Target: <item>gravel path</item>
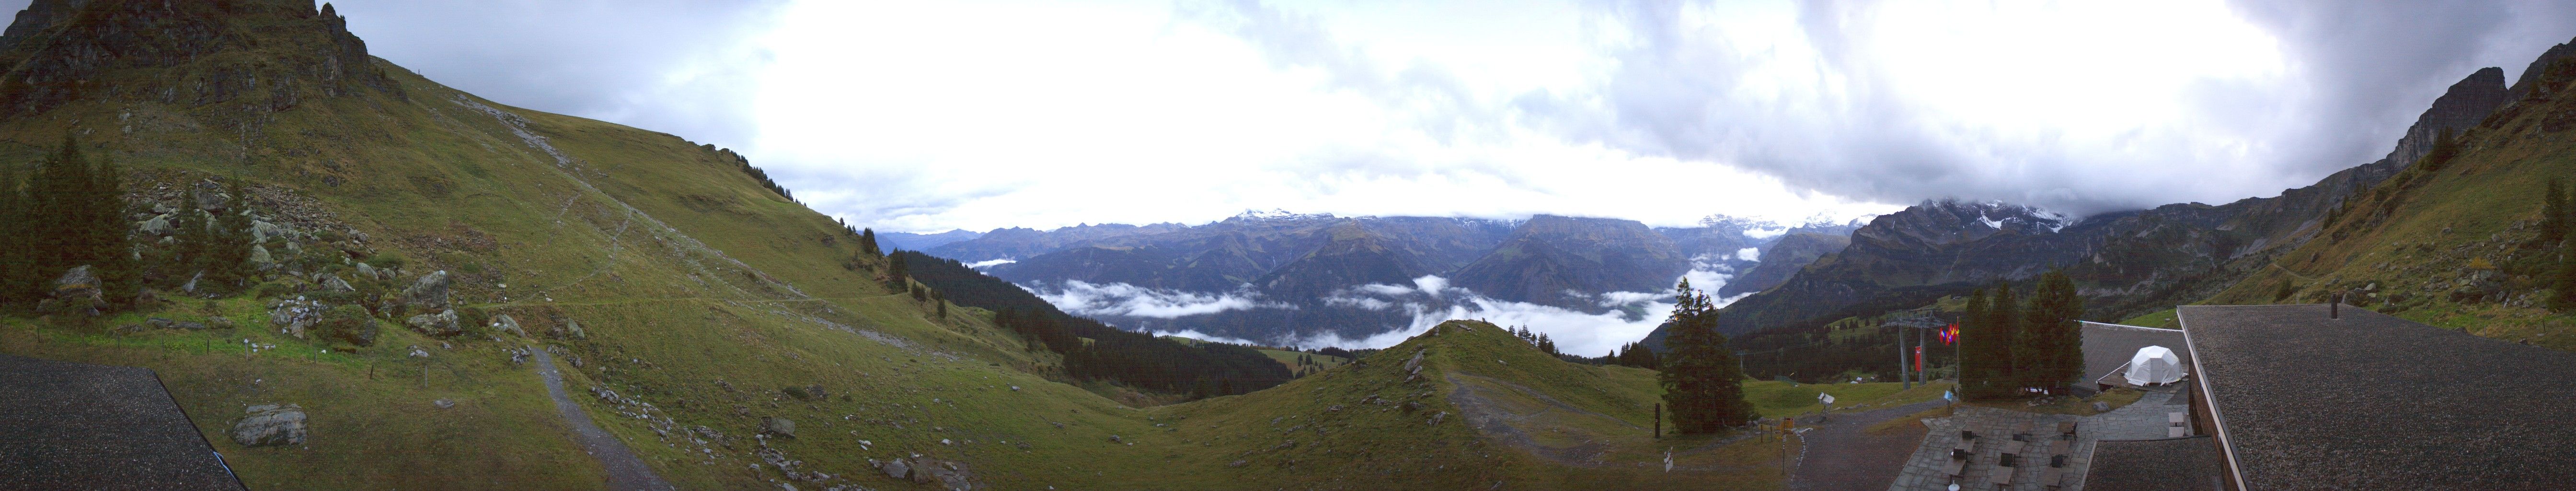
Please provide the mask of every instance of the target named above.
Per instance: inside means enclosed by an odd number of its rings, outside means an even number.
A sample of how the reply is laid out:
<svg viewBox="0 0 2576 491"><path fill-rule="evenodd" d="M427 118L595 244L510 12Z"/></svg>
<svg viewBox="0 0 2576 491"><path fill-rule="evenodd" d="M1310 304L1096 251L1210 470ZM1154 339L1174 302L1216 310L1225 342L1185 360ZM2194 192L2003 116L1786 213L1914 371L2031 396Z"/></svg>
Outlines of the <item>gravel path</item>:
<svg viewBox="0 0 2576 491"><path fill-rule="evenodd" d="M573 427L585 452L597 459L608 473L607 488L616 491L639 490L660 491L673 490L677 488L655 474L622 442L595 425L591 418L575 404L563 388L563 378L544 349L529 349L537 363L538 370L559 412Z"/></svg>
<svg viewBox="0 0 2576 491"><path fill-rule="evenodd" d="M1860 412L1834 414L1828 422L1817 425L1802 435L1804 445L1800 462L1787 488L1802 491L1883 491L1892 484L1926 432L1919 427L1876 434L1865 432L1868 427L1890 420L1939 407L1945 402L1935 400L1913 404Z"/></svg>

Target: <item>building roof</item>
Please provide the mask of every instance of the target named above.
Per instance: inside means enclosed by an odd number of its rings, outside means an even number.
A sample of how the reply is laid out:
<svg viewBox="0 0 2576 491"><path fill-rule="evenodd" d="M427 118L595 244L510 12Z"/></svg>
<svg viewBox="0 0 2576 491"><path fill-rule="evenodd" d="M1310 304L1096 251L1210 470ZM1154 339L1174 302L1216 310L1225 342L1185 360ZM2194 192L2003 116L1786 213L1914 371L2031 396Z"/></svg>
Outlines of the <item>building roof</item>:
<svg viewBox="0 0 2576 491"><path fill-rule="evenodd" d="M2102 441L2096 442L2087 475L2083 482L2083 489L2090 491L2151 491L2224 490L2218 454L2210 437L2204 436L2149 440Z"/></svg>
<svg viewBox="0 0 2576 491"><path fill-rule="evenodd" d="M0 470L0 489L243 489L150 369L70 363L0 354L0 409Z"/></svg>
<svg viewBox="0 0 2576 491"><path fill-rule="evenodd" d="M2341 308L2341 319L2329 320L2326 304L2266 306L2183 306L2178 312L2214 412L2219 444L2247 489L2560 489L2576 480L2576 462L2565 446L2576 439L2576 398L2563 393L2576 385L2576 354L2482 338L2348 306Z"/></svg>
<svg viewBox="0 0 2576 491"><path fill-rule="evenodd" d="M2139 349L2149 346L2161 346L2171 349L2182 358L2185 373L2192 373L2192 356L2182 331L2176 330L2091 322L2081 322L2082 348L2086 368L2084 382L2090 383L2111 375L2126 364Z"/></svg>

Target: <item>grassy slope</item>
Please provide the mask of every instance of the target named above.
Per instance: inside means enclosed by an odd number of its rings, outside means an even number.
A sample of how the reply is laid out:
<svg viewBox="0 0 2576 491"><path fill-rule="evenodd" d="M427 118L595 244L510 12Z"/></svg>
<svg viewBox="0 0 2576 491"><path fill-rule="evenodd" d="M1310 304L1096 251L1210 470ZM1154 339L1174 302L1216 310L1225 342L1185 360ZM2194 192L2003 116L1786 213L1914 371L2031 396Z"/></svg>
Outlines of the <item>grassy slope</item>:
<svg viewBox="0 0 2576 491"><path fill-rule="evenodd" d="M1352 364L1253 394L1217 398L1155 409L1153 416L1174 426L1162 429L1151 451L1169 463L1115 485L1151 489L1234 488L1249 480L1291 489L1398 487L1414 489L1484 489L1500 482L1502 489L1655 489L1688 486L1762 490L1779 484L1773 471L1780 444L1749 440L1715 445L1706 437L1649 438L1648 429L1659 393L1650 370L1568 364L1540 352L1488 323L1452 320L1435 335L1419 336ZM1490 410L1505 411L1515 431L1530 435L1537 452L1574 454L1578 464L1561 463L1500 439L1479 438L1470 413L1452 400L1461 385L1491 401ZM1401 366L1419 350L1426 354L1421 379L1408 382ZM1659 464L1665 448L1677 448L1680 471L1664 474ZM1403 410L1406 402L1422 404L1419 410ZM1446 412L1440 424L1431 423L1431 416ZM1375 404L1372 394L1389 402Z"/></svg>
<svg viewBox="0 0 2576 491"><path fill-rule="evenodd" d="M2555 252L2524 245L2535 235L2543 188L2550 177L2576 175L2576 146L2563 134L2540 130L2542 120L2575 104L2576 98L2528 101L2523 109L2464 133L2462 155L2437 172L2415 166L2355 200L2351 211L2315 239L2280 257L2279 261L2204 302L2208 304L2316 303L2325 301L2338 292L2351 292L2350 302L2418 321L2499 339L2520 340L2565 350L2576 350L2576 318L2540 309L2542 289L2549 287L2541 275ZM2449 293L2482 272L2493 264L2506 299L2502 302L2455 298Z"/></svg>
<svg viewBox="0 0 2576 491"><path fill-rule="evenodd" d="M1034 462L1080 460L1079 452L1046 443L1062 431L1031 415L1048 414L1084 430L1138 432L1147 424L1113 402L1017 369L1052 363L995 329L974 309L952 308L949 318L837 265L853 245L824 242L839 228L827 218L769 193L714 154L675 137L595 121L510 109L577 162L561 167L490 114L455 103L457 92L402 72L409 101L376 94L318 100L273 116L248 166L236 164L232 132L187 124L198 109L123 102L80 102L41 116L0 123L0 158L26 159L67 130L88 130L83 143L141 174L237 175L307 196L373 241L344 247L394 249L413 259L413 273L482 262L494 273L458 277L457 300L513 315L538 334L561 318L582 322L587 340L452 339L453 351L390 324L376 346L349 353L321 353L329 345L286 337L261 326L265 307L250 298L218 302L216 309L250 326L225 333L149 332L120 338L96 327L62 327L18 320L0 338L0 350L51 358L155 367L208 436L253 487L484 489L495 487L578 488L600 484L600 468L574 445L529 366L511 366L503 349L525 343L552 344L589 361L579 370L565 363L570 389L603 426L625 439L664 476L690 489L768 487L776 472L751 467L757 418L775 415L797 420L805 438L770 443L811 470L868 477L863 459L916 451L1014 471L984 475L989 482L1076 479ZM309 448L240 448L223 436L243 406L271 402L301 403L315 418ZM596 384L653 404L679 427L703 425L742 440L704 452L582 391ZM112 121L124 111L163 123L129 135L74 121ZM794 401L777 389L807 384L866 398ZM187 320L207 315L192 301L148 314ZM244 357L242 338L279 348ZM414 343L432 348L428 361L402 356ZM874 331L910 347L873 341L855 330ZM430 409L438 397L461 401L453 410ZM455 246L477 236L492 239L489 247ZM1001 441L1035 443L1024 451ZM136 314L103 325L139 321Z"/></svg>

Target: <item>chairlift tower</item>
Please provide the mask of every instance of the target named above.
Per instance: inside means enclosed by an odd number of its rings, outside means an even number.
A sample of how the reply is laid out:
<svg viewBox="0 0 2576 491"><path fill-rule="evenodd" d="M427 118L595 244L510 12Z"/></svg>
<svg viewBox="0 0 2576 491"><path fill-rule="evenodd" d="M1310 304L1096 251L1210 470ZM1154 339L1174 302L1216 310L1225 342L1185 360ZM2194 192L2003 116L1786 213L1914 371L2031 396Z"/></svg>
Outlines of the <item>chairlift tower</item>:
<svg viewBox="0 0 2576 491"><path fill-rule="evenodd" d="M1948 325L1934 305L1907 310L1904 314L1883 323L1887 325L1899 327L1900 336L1897 345L1900 374L1904 382L1904 389L1910 389L1917 383L1928 384L1928 378L1909 366L1904 344L1906 328L1911 328L1918 331L1913 338L1918 343L1914 350L1917 363L1924 351L1929 334L1926 330L1944 328Z"/></svg>

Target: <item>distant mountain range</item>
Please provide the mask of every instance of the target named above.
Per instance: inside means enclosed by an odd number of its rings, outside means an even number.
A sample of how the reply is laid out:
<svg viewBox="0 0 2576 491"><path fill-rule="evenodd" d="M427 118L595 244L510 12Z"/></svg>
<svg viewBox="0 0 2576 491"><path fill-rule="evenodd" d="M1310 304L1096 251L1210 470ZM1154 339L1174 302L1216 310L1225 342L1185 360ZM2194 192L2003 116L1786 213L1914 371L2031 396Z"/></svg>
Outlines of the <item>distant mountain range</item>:
<svg viewBox="0 0 2576 491"><path fill-rule="evenodd" d="M2027 282L2049 269L2063 269L2076 280L2091 318L2115 320L2203 299L2231 286L2317 235L2323 222L2352 196L2385 181L2430 152L2440 138L2478 125L2529 82L2507 89L2500 68L2486 68L2470 74L2433 102L2385 158L2331 174L2310 186L2284 190L2280 196L2244 199L2222 205L2186 203L2073 218L2010 204L1929 201L1875 219L1850 235L1849 245L1815 260L1778 285L1726 306L1719 325L1731 335L1766 329L1814 327L1846 317L1865 316L1926 305L1944 296L1959 295L2000 282ZM2553 49L2531 68L2536 72L2568 50ZM1664 334L1660 329L1646 340L1658 347Z"/></svg>
<svg viewBox="0 0 2576 491"><path fill-rule="evenodd" d="M1431 314L1499 305L1590 313L1611 312L1662 298L1688 272L1727 276L1759 264L1760 250L1787 234L1841 236L1860 226L1858 221L1784 224L1725 216L1710 217L1698 227L1653 228L1632 220L1539 215L1523 220L1434 217L1348 217L1257 211L1202 225L1088 224L1045 231L1013 227L923 249L930 255L988 266L984 271L1037 292L1069 311L1136 329L1185 331L1271 343L1326 335L1352 339L1410 327ZM1782 255L1792 261L1812 260L1816 253Z"/></svg>
<svg viewBox="0 0 2576 491"><path fill-rule="evenodd" d="M930 234L923 234L896 232L880 232L875 235L882 250L922 250L960 241L977 238L985 234L959 229Z"/></svg>

